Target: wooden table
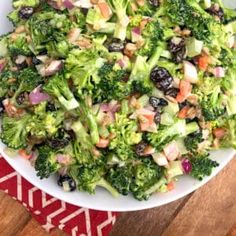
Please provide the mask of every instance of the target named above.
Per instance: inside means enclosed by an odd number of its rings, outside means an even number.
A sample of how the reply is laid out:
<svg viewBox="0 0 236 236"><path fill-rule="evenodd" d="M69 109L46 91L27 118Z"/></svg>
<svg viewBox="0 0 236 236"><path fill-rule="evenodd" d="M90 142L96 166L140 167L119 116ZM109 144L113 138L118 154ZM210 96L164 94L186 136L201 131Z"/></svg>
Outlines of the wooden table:
<svg viewBox="0 0 236 236"><path fill-rule="evenodd" d="M160 236L158 235L168 236L236 236L236 157L222 172L207 184L195 192L177 201L161 207L147 210L121 214L116 223L110 235L111 236ZM3 193L0 193L0 236L44 236L49 235L58 236L67 235L58 230L55 230L49 234L46 233L22 206Z"/></svg>

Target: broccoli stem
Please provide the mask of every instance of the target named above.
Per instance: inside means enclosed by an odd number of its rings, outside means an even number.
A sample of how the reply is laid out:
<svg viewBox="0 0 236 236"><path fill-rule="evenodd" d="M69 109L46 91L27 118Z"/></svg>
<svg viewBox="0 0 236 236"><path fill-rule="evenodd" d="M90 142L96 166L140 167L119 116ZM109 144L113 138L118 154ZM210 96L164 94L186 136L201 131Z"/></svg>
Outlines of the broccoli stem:
<svg viewBox="0 0 236 236"><path fill-rule="evenodd" d="M187 124L186 123L186 128L184 136L186 136L199 130L199 126L198 126L197 122L192 122Z"/></svg>
<svg viewBox="0 0 236 236"><path fill-rule="evenodd" d="M91 139L93 144L97 144L99 141L99 137L98 126L94 117L92 114L87 114L88 124L90 132Z"/></svg>
<svg viewBox="0 0 236 236"><path fill-rule="evenodd" d="M164 49L164 44L159 44L159 45L156 49L154 53L148 61L149 67L151 71L152 69L157 63Z"/></svg>
<svg viewBox="0 0 236 236"><path fill-rule="evenodd" d="M113 187L103 178L102 178L97 182L97 186L103 187L104 188L112 194L112 196L116 198L119 197L119 194L117 190Z"/></svg>
<svg viewBox="0 0 236 236"><path fill-rule="evenodd" d="M158 190L162 185L167 183L167 182L166 178L162 177L161 179L147 190L145 192L146 195L151 195L153 193L158 191Z"/></svg>

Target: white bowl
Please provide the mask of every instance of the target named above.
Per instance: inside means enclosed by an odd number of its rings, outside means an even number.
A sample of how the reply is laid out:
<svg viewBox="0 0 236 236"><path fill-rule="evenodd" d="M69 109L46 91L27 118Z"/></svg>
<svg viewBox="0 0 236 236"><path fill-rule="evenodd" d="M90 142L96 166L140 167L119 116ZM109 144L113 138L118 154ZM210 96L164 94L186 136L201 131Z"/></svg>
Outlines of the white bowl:
<svg viewBox="0 0 236 236"><path fill-rule="evenodd" d="M209 181L212 178L232 159L235 153L235 150L229 149L216 151L211 154L212 158L220 163L219 167L215 168L211 176L206 178L202 181L197 181L190 177L186 176L181 177L176 184L176 189L170 192L161 194L159 193L154 195L147 201L143 201L141 202L134 199L130 196L121 196L118 198L113 198L109 193L102 189L97 189L96 195L89 195L86 193L77 192L69 193L65 192L59 187L57 185L55 175L45 180L40 180L36 175L34 169L30 166L29 162L20 157L15 157L13 158L6 155L3 150L5 146L0 142L0 152L10 165L26 179L34 185L49 194L57 198L69 203L80 206L98 210L111 211L129 211L140 210L159 206L176 200L192 192ZM0 21L1 23L0 34L8 32L11 26L6 18L7 13L10 11L11 0L0 0ZM229 6L236 6L236 4L229 0Z"/></svg>

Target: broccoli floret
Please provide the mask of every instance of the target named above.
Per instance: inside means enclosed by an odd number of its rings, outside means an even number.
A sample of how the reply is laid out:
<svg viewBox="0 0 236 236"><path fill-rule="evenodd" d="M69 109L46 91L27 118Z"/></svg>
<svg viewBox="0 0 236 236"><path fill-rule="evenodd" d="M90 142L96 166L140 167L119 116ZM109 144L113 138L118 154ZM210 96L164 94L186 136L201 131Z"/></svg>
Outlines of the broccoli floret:
<svg viewBox="0 0 236 236"><path fill-rule="evenodd" d="M116 166L108 170L108 172L106 176L106 180L121 194L124 195L128 195L129 192L131 187L133 174L132 170L132 166L126 166L118 167L120 166Z"/></svg>
<svg viewBox="0 0 236 236"><path fill-rule="evenodd" d="M164 147L164 146L172 141L177 138L184 137L199 130L199 127L197 123L195 122L193 122L186 124L185 120L183 120L177 119L173 125L169 126L160 126L157 132L158 133L149 133L147 134L147 138L150 143L156 150L161 151Z"/></svg>
<svg viewBox="0 0 236 236"><path fill-rule="evenodd" d="M221 95L219 93L219 98L217 97L218 95L215 91L212 95L209 95L203 98L201 102L201 105L202 113L206 121L211 121L215 120L221 116L225 113L225 108L222 103Z"/></svg>
<svg viewBox="0 0 236 236"><path fill-rule="evenodd" d="M16 72L12 72L8 70L6 70L0 73L0 85L1 83L0 90L0 97L4 97L8 95L6 94L14 94L18 87L18 81L17 83L18 73ZM11 81L13 82L10 82Z"/></svg>
<svg viewBox="0 0 236 236"><path fill-rule="evenodd" d="M126 36L126 32L129 20L129 19L126 12L129 1L127 0L108 0L108 2L112 10L116 15L117 17L117 21L114 34L114 37L123 40L125 40Z"/></svg>
<svg viewBox="0 0 236 236"><path fill-rule="evenodd" d="M195 156L189 159L192 165L192 170L190 173L191 176L199 180L201 180L206 176L210 176L212 172L212 169L218 166L219 164L215 161L212 160L208 158L208 154L202 154L204 155Z"/></svg>
<svg viewBox="0 0 236 236"><path fill-rule="evenodd" d="M56 97L63 107L67 110L72 110L80 106L79 105L78 101L75 98L72 92L69 87L68 82L62 75L55 75L54 77L50 79L48 83L44 86L43 87L44 91L53 96Z"/></svg>
<svg viewBox="0 0 236 236"><path fill-rule="evenodd" d="M56 156L56 154L54 150L47 146L42 146L38 148L38 156L35 163L35 169L37 173L37 177L38 176L41 178L39 179L47 178L52 174L59 170L61 166L58 162Z"/></svg>
<svg viewBox="0 0 236 236"><path fill-rule="evenodd" d="M199 5L196 1L188 0L168 0L163 2L158 14L164 15L163 16L167 15L173 24L177 24L181 26L184 26L190 29L195 38L199 40L203 40L208 41L211 34L211 27L210 23L211 24L213 20Z"/></svg>
<svg viewBox="0 0 236 236"><path fill-rule="evenodd" d="M100 164L96 164L98 165L84 166L80 166L76 165L71 167L70 173L71 175L75 180L77 184L77 188L81 191L85 191L91 194L94 194L95 192L96 187L99 186L104 188L110 192L114 197L118 197L119 194L116 189L111 186L104 178L104 166Z"/></svg>
<svg viewBox="0 0 236 236"><path fill-rule="evenodd" d="M129 27L138 27L140 24L143 18L144 17L140 14L135 14L137 15L132 16L130 20Z"/></svg>
<svg viewBox="0 0 236 236"><path fill-rule="evenodd" d="M138 128L137 124L135 120L131 120L126 117L126 115L117 113L116 116L115 123L109 126L109 130L110 132L115 134L116 135L111 141L109 147L110 150L114 150L114 151L118 157L122 160L126 160L133 157L134 156L134 152L132 146L140 142L142 138L142 134L138 132Z"/></svg>
<svg viewBox="0 0 236 236"><path fill-rule="evenodd" d="M21 117L17 118L11 117L6 116L8 115L4 115L2 121L1 139L3 143L7 145L9 148L18 149L23 148L26 146L27 140L27 132L25 128L26 124L27 124L31 117L30 115L25 115Z"/></svg>
<svg viewBox="0 0 236 236"><path fill-rule="evenodd" d="M138 55L132 69L128 84L131 85L131 90L134 90L135 87L141 91L148 91L152 89L153 88L153 84L152 84L150 79L149 79L151 71L158 61L160 57L163 50L164 50L165 46L164 44L158 44L158 46L156 47L154 52L148 61L146 57Z"/></svg>
<svg viewBox="0 0 236 236"><path fill-rule="evenodd" d="M95 86L94 90L95 98L97 102L116 100L121 100L129 95L130 91L130 88L124 80L128 75L126 71L126 70L121 69L115 70L113 66L115 65L109 63L105 63L98 71L98 75L100 78L100 82Z"/></svg>
<svg viewBox="0 0 236 236"><path fill-rule="evenodd" d="M159 166L155 164L153 160L148 158L144 158L141 163L134 166L134 174L132 183L131 190L135 198L139 200L147 200L150 196L150 195L158 190L165 182L163 178L164 174L164 168Z"/></svg>
<svg viewBox="0 0 236 236"><path fill-rule="evenodd" d="M17 10L13 10L15 11L10 12L7 17L8 17L8 18L14 26L15 26L22 21L21 20L19 17L19 11Z"/></svg>
<svg viewBox="0 0 236 236"><path fill-rule="evenodd" d="M26 38L24 34L20 34L22 35L18 35L18 36L14 41L9 38L8 43L8 49L11 55L13 56L22 55L27 56L32 55L32 53L29 47L29 43L28 43Z"/></svg>
<svg viewBox="0 0 236 236"><path fill-rule="evenodd" d="M39 85L41 84L43 80L42 79L39 75L35 69L29 68L28 68L21 70L18 76L18 81L17 81L19 86L18 87L14 94L14 95L11 99L11 103L17 106L19 106L16 100L19 95L24 92L30 92L34 89Z"/></svg>
<svg viewBox="0 0 236 236"><path fill-rule="evenodd" d="M78 95L79 94L87 93L91 93L91 92L94 87L95 86L93 85L98 83L100 79L97 74L98 74L98 68L99 68L103 65L104 59L103 59L98 55L98 51L97 51L93 49L88 50L84 50L74 49L69 54L66 60L66 70L67 72L66 77L68 78L72 78L74 86L76 87Z"/></svg>
<svg viewBox="0 0 236 236"><path fill-rule="evenodd" d="M35 7L39 5L40 4L40 0L13 0L13 7L17 8L20 7L24 6Z"/></svg>
<svg viewBox="0 0 236 236"><path fill-rule="evenodd" d="M82 13L80 9L76 9L76 7L73 12L72 10L72 15L75 16L77 26L83 31L85 31L86 27L86 16Z"/></svg>
<svg viewBox="0 0 236 236"><path fill-rule="evenodd" d="M146 81L141 81L141 80L139 81L135 80L133 81L132 82L131 87L131 91L135 93L145 94L149 94L152 90L151 86L148 84L143 83Z"/></svg>
<svg viewBox="0 0 236 236"><path fill-rule="evenodd" d="M220 140L219 138L220 146L220 147L225 148L232 148L230 147L236 148L236 115L235 115L228 117L224 117L224 118L219 120L217 125L217 128L222 128L225 130L225 134Z"/></svg>
<svg viewBox="0 0 236 236"><path fill-rule="evenodd" d="M164 36L162 27L161 26L158 21L150 21L145 27L143 31L142 30L142 35L145 41L145 43L144 45L138 52L139 55L146 56L149 58L153 55L158 45L158 41L161 41L163 37Z"/></svg>
<svg viewBox="0 0 236 236"><path fill-rule="evenodd" d="M204 140L202 136L202 132L196 132L191 134L190 134L184 138L184 144L187 150L192 152L196 152L198 148L198 144L202 142Z"/></svg>
<svg viewBox="0 0 236 236"><path fill-rule="evenodd" d="M65 39L66 38L62 38L62 40L58 42L54 41L49 42L46 46L47 51L49 55L53 57L66 58L68 54L70 49L70 45L69 44Z"/></svg>
<svg viewBox="0 0 236 236"><path fill-rule="evenodd" d="M143 6L139 6L136 12L138 14L149 17L152 17L155 13L157 9L158 8L154 6L149 3L149 1L145 0Z"/></svg>

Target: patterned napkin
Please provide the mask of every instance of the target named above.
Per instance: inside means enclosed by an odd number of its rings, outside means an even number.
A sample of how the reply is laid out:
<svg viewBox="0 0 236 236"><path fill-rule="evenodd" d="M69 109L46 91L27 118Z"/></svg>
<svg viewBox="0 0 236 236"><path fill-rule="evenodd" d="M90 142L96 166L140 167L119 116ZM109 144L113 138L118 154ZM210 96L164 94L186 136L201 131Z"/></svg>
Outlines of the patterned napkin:
<svg viewBox="0 0 236 236"><path fill-rule="evenodd" d="M56 227L73 236L107 236L109 233L116 220L117 213L91 210L86 208L78 207L57 199L47 194L31 184L20 175L6 162L4 158L0 157L0 189L9 194L14 199L20 202L24 206L25 206L32 215L42 226L45 230L49 231Z"/></svg>

